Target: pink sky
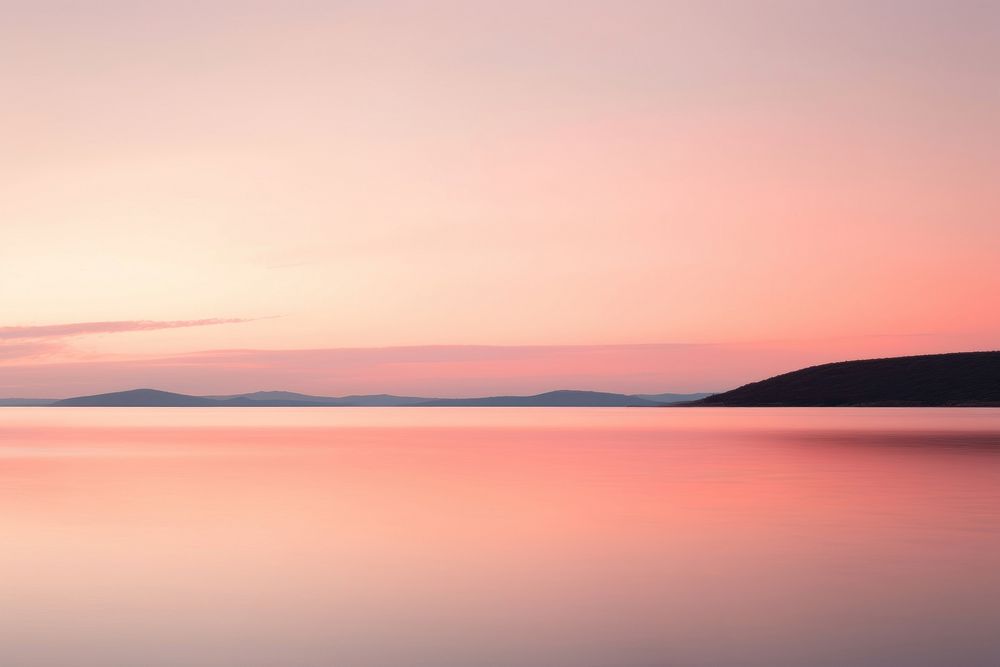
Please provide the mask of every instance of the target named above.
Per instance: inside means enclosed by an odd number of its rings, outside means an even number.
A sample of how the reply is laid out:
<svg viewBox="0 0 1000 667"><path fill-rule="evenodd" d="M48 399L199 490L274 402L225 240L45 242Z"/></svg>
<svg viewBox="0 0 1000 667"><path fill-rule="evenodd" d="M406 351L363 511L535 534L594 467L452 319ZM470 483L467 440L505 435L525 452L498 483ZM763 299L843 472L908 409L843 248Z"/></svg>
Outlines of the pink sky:
<svg viewBox="0 0 1000 667"><path fill-rule="evenodd" d="M0 8L0 69L6 97L0 117L0 395L57 396L147 386L199 393L277 388L325 393L382 392L463 395L575 387L625 391L716 390L823 360L1000 347L1000 212L996 118L1000 117L1000 8L972 2L494 2L115 2L13 1Z"/></svg>

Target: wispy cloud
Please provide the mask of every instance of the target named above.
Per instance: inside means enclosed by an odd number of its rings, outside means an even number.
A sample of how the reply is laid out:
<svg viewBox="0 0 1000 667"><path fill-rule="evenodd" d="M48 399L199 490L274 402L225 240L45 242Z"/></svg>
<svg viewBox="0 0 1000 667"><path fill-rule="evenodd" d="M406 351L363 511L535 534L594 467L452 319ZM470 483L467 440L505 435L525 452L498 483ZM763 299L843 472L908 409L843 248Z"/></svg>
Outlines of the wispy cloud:
<svg viewBox="0 0 1000 667"><path fill-rule="evenodd" d="M65 348L62 343L43 340L44 341L33 341L13 343L0 345L0 361L13 360L35 359L52 355L60 352Z"/></svg>
<svg viewBox="0 0 1000 667"><path fill-rule="evenodd" d="M140 320L88 322L33 326L12 326L0 327L0 341L19 339L42 339L63 338L94 334L101 334L146 331L240 323L248 322L254 320L242 318L212 318L205 319L170 321Z"/></svg>

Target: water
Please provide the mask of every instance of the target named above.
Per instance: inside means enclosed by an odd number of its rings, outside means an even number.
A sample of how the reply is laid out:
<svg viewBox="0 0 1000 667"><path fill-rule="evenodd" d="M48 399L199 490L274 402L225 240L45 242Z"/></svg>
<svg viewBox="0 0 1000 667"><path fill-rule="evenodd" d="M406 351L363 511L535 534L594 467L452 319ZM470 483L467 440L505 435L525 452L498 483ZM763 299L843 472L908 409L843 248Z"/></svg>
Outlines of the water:
<svg viewBox="0 0 1000 667"><path fill-rule="evenodd" d="M1000 409L386 409L108 409L4 408L0 421L0 666L20 667L997 667L1000 654Z"/></svg>

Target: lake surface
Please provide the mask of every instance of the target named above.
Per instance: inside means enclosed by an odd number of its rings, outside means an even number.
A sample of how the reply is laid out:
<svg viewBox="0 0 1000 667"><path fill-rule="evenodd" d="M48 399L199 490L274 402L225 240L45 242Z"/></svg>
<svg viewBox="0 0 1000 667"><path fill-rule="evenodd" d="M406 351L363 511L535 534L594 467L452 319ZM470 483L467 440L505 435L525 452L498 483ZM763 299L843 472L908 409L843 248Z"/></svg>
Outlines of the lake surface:
<svg viewBox="0 0 1000 667"><path fill-rule="evenodd" d="M285 408L227 409L3 408L0 412L0 666L21 667L995 667L1000 664L1000 409L867 409Z"/></svg>

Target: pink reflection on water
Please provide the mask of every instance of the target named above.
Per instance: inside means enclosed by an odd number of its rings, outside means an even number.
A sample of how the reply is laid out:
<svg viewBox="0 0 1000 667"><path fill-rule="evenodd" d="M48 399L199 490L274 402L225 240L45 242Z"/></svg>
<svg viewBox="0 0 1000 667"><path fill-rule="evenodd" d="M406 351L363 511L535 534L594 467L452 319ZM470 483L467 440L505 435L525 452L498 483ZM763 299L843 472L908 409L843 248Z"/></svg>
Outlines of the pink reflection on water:
<svg viewBox="0 0 1000 667"><path fill-rule="evenodd" d="M3 537L0 663L17 665L184 666L479 666L557 667L683 665L941 665L995 665L1000 652L990 620L1000 613L1000 578L993 563L1000 550L1000 410L426 409L9 409L0 414L0 533Z"/></svg>

